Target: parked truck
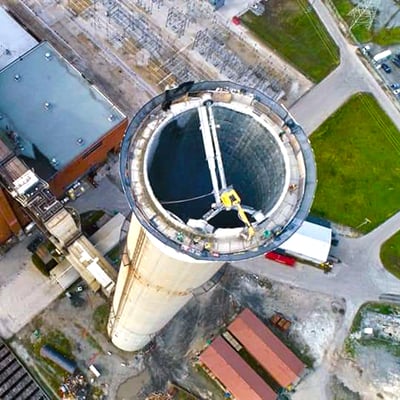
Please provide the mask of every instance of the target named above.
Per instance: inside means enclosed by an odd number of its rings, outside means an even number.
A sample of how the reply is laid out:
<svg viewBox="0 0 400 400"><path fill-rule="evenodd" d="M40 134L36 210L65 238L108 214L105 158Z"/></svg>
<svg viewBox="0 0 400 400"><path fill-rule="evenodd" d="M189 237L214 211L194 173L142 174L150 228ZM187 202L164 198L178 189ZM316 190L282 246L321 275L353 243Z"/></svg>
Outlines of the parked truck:
<svg viewBox="0 0 400 400"><path fill-rule="evenodd" d="M392 51L389 49L378 53L373 57L373 61L376 63L377 63L391 56L392 55Z"/></svg>

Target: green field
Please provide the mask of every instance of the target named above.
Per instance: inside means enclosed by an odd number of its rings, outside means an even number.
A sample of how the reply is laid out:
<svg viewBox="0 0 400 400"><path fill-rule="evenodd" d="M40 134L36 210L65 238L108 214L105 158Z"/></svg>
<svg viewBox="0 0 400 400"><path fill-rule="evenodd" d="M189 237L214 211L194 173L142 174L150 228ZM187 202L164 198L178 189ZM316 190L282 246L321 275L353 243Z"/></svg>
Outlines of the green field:
<svg viewBox="0 0 400 400"><path fill-rule="evenodd" d="M361 43L373 42L382 46L386 46L398 44L400 41L400 27L390 28L385 27L378 30L370 29L364 25L357 25L352 28L352 32L357 41ZM332 0L332 1L338 12L346 23L350 26L352 23L352 19L348 14L354 7L353 3L349 0Z"/></svg>
<svg viewBox="0 0 400 400"><path fill-rule="evenodd" d="M382 245L380 256L383 264L387 270L395 276L400 279L400 232L398 232Z"/></svg>
<svg viewBox="0 0 400 400"><path fill-rule="evenodd" d="M353 97L334 114L323 123L311 136L311 142L314 150L317 165L318 183L312 213L338 223L357 229L362 232L368 232L400 210L400 185L398 184L400 176L400 134L389 118L382 110L372 96L367 94L358 94ZM371 222L360 226L367 218Z"/></svg>
<svg viewBox="0 0 400 400"><path fill-rule="evenodd" d="M309 6L307 0L269 0L266 4L266 12L261 16L256 16L250 11L241 17L242 22L252 31L268 46L274 49L284 58L292 64L305 75L315 82L319 82L331 72L339 63L339 54L338 49L313 10Z"/></svg>

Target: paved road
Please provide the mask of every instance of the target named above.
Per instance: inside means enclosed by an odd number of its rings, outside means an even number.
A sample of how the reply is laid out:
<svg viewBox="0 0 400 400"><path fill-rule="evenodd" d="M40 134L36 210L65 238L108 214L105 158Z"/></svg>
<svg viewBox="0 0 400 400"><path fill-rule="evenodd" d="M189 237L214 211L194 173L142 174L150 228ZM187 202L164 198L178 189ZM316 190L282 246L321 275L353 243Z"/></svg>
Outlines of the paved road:
<svg viewBox="0 0 400 400"><path fill-rule="evenodd" d="M1 259L0 264L0 338L8 339L20 329L24 326L36 315L44 309L64 291L58 284L42 275L33 265L31 261L31 256L26 247L32 239L27 238L15 246Z"/></svg>
<svg viewBox="0 0 400 400"><path fill-rule="evenodd" d="M398 230L400 225L400 212L368 234L356 239L352 238L340 237L339 246L331 252L343 261L335 265L332 273L324 274L321 270L301 264L294 269L286 267L261 257L248 261L235 263L235 267L254 273L268 277L272 279L312 291L324 293L332 296L343 297L347 302L360 304L366 301L378 299L380 294L388 292L400 294L400 282L384 269L380 261L379 253L382 244Z"/></svg>
<svg viewBox="0 0 400 400"><path fill-rule="evenodd" d="M130 211L129 205L125 196L119 188L106 176L99 183L96 189L92 189L76 200L66 204L76 209L80 214L89 211L98 209L107 211L111 213L117 211L121 213L125 216L129 215ZM112 166L116 168L116 165Z"/></svg>
<svg viewBox="0 0 400 400"><path fill-rule="evenodd" d="M375 97L380 105L390 117L400 131L400 113L399 111L385 92L369 69L365 66L356 53L357 47L349 43L343 35L337 25L336 21L322 1L323 0L314 0L312 4L319 17L338 46L340 50L341 61L339 67L320 83L312 88L306 95L301 98L291 107L290 111L298 122L302 125L306 132L310 134L319 126L353 94L364 91L372 93Z"/></svg>
<svg viewBox="0 0 400 400"><path fill-rule="evenodd" d="M379 256L381 245L399 229L400 223L400 213L398 213L383 224L365 236L355 239L340 237L339 246L331 252L342 260L342 264L336 264L331 274L325 274L320 270L304 265L300 265L292 269L263 258L259 258L249 261L234 264L234 266L247 272L252 273L297 287L306 289L311 292L317 292L346 299L346 312L342 327L335 335L334 341L328 351L325 359L321 366L300 385L293 399L303 400L310 398L316 398L322 400L326 398L325 388L327 384L331 365L337 357L357 311L362 304L368 301L379 300L379 296L384 293L395 293L400 294L400 282L385 270L380 261Z"/></svg>

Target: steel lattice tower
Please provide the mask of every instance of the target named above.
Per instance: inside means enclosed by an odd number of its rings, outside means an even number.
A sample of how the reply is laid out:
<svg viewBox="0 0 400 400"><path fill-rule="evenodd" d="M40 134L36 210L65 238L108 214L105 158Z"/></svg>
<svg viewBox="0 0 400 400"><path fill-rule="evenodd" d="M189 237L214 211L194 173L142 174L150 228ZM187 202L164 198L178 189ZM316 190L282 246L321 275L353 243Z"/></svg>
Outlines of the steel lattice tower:
<svg viewBox="0 0 400 400"><path fill-rule="evenodd" d="M374 21L377 12L380 7L381 0L362 0L347 14L353 19L350 26L350 30L357 25L363 25L370 29Z"/></svg>

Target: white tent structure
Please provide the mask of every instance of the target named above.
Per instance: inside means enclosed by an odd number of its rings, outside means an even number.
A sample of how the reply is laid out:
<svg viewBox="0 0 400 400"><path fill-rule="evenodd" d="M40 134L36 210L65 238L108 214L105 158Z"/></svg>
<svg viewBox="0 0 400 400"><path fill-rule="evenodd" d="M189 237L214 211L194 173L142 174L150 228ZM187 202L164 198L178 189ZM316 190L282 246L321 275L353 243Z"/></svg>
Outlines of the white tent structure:
<svg viewBox="0 0 400 400"><path fill-rule="evenodd" d="M27 52L38 44L37 40L33 37L8 14L4 8L0 7L0 70Z"/></svg>
<svg viewBox="0 0 400 400"><path fill-rule="evenodd" d="M332 232L331 228L317 224L308 221L304 221L301 227L285 242L280 247L280 249L293 256L319 264L327 261L331 246Z"/></svg>

